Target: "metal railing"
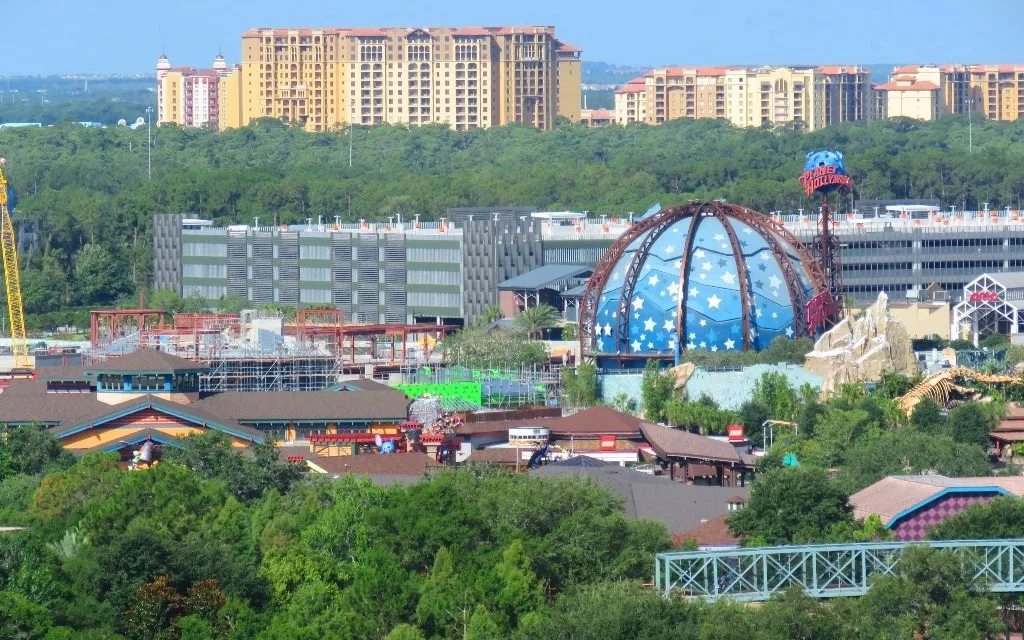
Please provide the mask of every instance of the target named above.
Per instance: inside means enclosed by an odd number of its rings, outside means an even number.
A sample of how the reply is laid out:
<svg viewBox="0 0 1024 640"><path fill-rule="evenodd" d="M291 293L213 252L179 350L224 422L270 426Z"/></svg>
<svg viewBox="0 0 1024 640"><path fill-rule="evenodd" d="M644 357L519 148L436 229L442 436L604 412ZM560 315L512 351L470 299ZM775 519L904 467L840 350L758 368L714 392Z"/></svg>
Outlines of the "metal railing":
<svg viewBox="0 0 1024 640"><path fill-rule="evenodd" d="M750 602L763 601L793 585L799 585L810 596L820 598L865 595L874 576L894 575L903 551L911 545L924 545L939 549L950 549L974 565L974 579L992 592L1024 592L1024 539L1006 539L906 543L902 542L863 543L747 548L722 551L671 552L656 554L655 583L664 594L679 592L686 596L714 601L721 599Z"/></svg>

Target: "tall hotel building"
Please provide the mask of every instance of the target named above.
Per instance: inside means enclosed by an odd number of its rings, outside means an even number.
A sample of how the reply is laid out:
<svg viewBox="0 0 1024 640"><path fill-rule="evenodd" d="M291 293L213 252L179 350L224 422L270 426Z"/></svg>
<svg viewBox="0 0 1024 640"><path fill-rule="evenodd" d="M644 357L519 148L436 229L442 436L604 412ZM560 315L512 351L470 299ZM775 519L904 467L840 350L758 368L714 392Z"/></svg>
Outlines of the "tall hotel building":
<svg viewBox="0 0 1024 640"><path fill-rule="evenodd" d="M739 67L670 67L654 69L641 78L634 79L615 93L616 122L623 124L638 122L656 124L679 118L704 119L726 119L736 126L757 127L765 124L794 126L809 131L842 122L868 119L871 90L868 70L858 66L828 66L807 68L769 67L753 69Z"/></svg>
<svg viewBox="0 0 1024 640"><path fill-rule="evenodd" d="M1024 116L1024 64L948 65L905 65L894 68L888 83L876 87L880 114L891 118L901 116L927 120L951 114L963 114L972 111L992 120L1012 121Z"/></svg>
<svg viewBox="0 0 1024 640"><path fill-rule="evenodd" d="M220 105L223 104L222 83L226 78L237 72L237 69L230 69L222 55L216 57L212 68L204 70L187 67L172 67L167 55L161 55L157 63L157 105L156 124L175 124L185 127L197 127L208 126L215 129L220 128Z"/></svg>
<svg viewBox="0 0 1024 640"><path fill-rule="evenodd" d="M556 39L554 27L474 27L470 28L255 29L242 34L242 65L222 79L220 91L220 127L225 128L244 126L256 118L275 117L302 124L309 131L325 131L351 123L365 125L385 123L412 125L442 123L459 130L520 123L544 129L551 128L558 115L577 123L581 105L581 50Z"/></svg>

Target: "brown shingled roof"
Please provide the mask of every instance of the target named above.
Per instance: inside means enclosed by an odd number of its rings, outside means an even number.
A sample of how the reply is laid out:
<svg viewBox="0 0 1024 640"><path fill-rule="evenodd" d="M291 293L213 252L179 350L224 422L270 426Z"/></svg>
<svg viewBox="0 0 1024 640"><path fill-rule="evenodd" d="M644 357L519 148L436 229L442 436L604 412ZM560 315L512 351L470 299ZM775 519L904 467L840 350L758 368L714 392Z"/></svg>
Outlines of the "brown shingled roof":
<svg viewBox="0 0 1024 640"><path fill-rule="evenodd" d="M664 458L674 457L695 460L703 460L742 463L740 456L731 444L682 430L645 423L640 428L646 440L659 455Z"/></svg>
<svg viewBox="0 0 1024 640"><path fill-rule="evenodd" d="M79 393L47 393L45 383L25 380L15 380L0 396L0 423L15 424L25 424L35 422L46 424L61 424L90 414L102 407L110 407L96 400L95 394Z"/></svg>
<svg viewBox="0 0 1024 640"><path fill-rule="evenodd" d="M569 416L550 418L542 418L463 424L456 431L457 436L506 431L514 427L547 427L553 436L564 435L578 436L583 435L617 435L629 437L639 436L641 420L635 417L604 406L597 406Z"/></svg>
<svg viewBox="0 0 1024 640"><path fill-rule="evenodd" d="M472 452L466 462L489 462L497 464L515 465L518 458L524 467L529 460L530 448L500 447L490 447L485 449ZM528 455L525 458L524 453Z"/></svg>
<svg viewBox="0 0 1024 640"><path fill-rule="evenodd" d="M203 372L208 368L196 362L153 349L144 348L129 354L113 357L85 368L86 372L168 373L187 372Z"/></svg>
<svg viewBox="0 0 1024 640"><path fill-rule="evenodd" d="M311 468L322 473L337 474L351 473L358 475L383 476L404 476L423 477L429 469L441 466L431 457L423 453L409 452L407 453L347 455L348 456L318 457L307 461Z"/></svg>
<svg viewBox="0 0 1024 640"><path fill-rule="evenodd" d="M368 390L364 391L285 391L263 392L224 392L203 399L192 404L213 414L244 422L299 420L346 421L407 420L409 400L402 391L394 390Z"/></svg>

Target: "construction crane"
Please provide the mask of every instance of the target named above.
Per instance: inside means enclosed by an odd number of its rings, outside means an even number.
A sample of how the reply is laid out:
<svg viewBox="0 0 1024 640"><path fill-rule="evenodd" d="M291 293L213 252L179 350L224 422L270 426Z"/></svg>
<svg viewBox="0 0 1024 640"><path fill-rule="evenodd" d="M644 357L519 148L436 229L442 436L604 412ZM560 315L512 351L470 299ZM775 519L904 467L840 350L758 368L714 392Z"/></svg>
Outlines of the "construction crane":
<svg viewBox="0 0 1024 640"><path fill-rule="evenodd" d="M11 345L15 370L32 370L32 362L29 356L20 284L20 271L14 229L9 208L13 204L10 187L4 174L5 158L0 158L0 239L4 269L8 310L11 328Z"/></svg>

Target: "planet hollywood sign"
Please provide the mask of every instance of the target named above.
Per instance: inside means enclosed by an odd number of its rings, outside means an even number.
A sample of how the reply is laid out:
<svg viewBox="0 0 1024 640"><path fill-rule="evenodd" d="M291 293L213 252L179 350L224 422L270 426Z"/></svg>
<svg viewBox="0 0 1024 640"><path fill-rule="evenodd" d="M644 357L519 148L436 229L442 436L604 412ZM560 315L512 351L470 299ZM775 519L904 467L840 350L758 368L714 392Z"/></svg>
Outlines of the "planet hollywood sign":
<svg viewBox="0 0 1024 640"><path fill-rule="evenodd" d="M800 176L799 183L805 187L806 195L811 195L812 193L825 187L848 187L852 186L852 177L838 172L839 168L837 165L825 165L816 167L810 171L806 171Z"/></svg>

